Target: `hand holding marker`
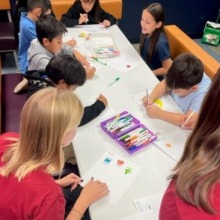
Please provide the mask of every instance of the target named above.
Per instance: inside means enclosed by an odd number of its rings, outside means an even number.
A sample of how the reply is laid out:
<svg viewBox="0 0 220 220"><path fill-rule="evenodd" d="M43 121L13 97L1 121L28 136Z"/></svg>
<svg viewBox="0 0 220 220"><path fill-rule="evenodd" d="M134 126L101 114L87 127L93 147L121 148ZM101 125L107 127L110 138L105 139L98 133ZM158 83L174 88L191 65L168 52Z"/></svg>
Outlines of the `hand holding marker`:
<svg viewBox="0 0 220 220"><path fill-rule="evenodd" d="M196 111L192 111L188 118L186 120L182 125L181 128L183 128L187 123L188 122L195 112Z"/></svg>
<svg viewBox="0 0 220 220"><path fill-rule="evenodd" d="M114 78L116 79L110 83L109 84L108 86L110 87L111 86L117 82L118 80L119 82L120 77L116 77L118 78Z"/></svg>

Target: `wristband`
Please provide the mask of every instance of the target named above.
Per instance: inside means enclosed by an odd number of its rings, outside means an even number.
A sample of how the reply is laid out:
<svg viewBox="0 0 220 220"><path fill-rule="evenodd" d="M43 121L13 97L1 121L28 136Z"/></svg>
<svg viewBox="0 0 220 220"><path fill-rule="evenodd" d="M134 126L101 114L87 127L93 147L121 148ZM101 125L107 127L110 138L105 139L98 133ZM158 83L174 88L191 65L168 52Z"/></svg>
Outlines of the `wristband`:
<svg viewBox="0 0 220 220"><path fill-rule="evenodd" d="M70 210L73 211L77 213L78 213L78 216L79 214L82 219L84 216L81 212L73 208Z"/></svg>

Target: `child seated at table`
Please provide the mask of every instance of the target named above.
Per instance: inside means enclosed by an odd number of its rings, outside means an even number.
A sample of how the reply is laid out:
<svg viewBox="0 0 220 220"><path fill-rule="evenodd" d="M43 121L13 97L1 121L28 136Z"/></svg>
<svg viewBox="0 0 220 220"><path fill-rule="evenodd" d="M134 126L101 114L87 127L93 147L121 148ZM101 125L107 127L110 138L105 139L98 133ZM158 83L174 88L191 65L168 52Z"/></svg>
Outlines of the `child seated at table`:
<svg viewBox="0 0 220 220"><path fill-rule="evenodd" d="M191 125L187 123L190 115L197 119L201 104L206 93L209 88L211 81L204 73L204 68L202 63L197 57L192 54L188 53L184 53L175 58L171 66L166 75L165 80L161 81L153 90L149 97L143 97L143 103L146 108L147 113L149 117L153 118L157 118L179 126L183 127L187 129L192 129ZM178 113L165 111L154 105L154 101L166 93L170 93L173 99L183 112L184 113Z"/></svg>
<svg viewBox="0 0 220 220"><path fill-rule="evenodd" d="M88 79L92 78L96 70L95 67L90 67L90 63L76 50L72 47L63 43L62 40L63 34L67 31L64 25L60 22L53 16L48 15L39 19L36 24L37 39L32 40L31 44L28 50L28 60L29 64L28 66L28 70L37 70L44 71L47 65L50 60L54 55L59 53L64 54L68 54L74 56L84 67L86 71L87 80Z"/></svg>
<svg viewBox="0 0 220 220"><path fill-rule="evenodd" d="M216 220L220 219L220 177L219 173L220 167L220 158L219 154L220 150L220 146L219 142L220 136L220 116L219 118L220 104L219 100L220 92L220 68L214 77L212 84L204 99L198 120L193 130L186 143L182 156L172 171L171 175L169 177L170 182L165 192L161 203L159 219L162 220L169 220L173 219L177 220L188 219L211 220Z"/></svg>
<svg viewBox="0 0 220 220"><path fill-rule="evenodd" d="M97 24L101 23L106 27L110 26L116 23L116 18L112 15L106 12L101 8L99 0L75 0L75 1L65 14L63 14L61 20L65 25L67 27L73 27L74 25L93 24Z"/></svg>
<svg viewBox="0 0 220 220"><path fill-rule="evenodd" d="M78 184L82 181L80 177L73 173L59 179L55 180L51 176L55 174L61 175L64 164L63 148L73 141L77 128L83 113L82 105L78 97L68 90L60 89L51 87L43 89L29 98L23 107L21 114L20 134L10 132L0 135L0 186L1 190L0 203L0 207L1 219L31 219L52 220L72 219L77 220L84 219L85 213L88 213L87 209L91 204L109 193L108 188L106 184L92 178L82 189ZM62 192L62 188L71 190L71 196L76 200L71 202L66 198ZM65 208L66 203L67 199L70 209ZM79 190L75 191L78 187Z"/></svg>
<svg viewBox="0 0 220 220"><path fill-rule="evenodd" d="M159 80L163 80L167 72L171 65L172 61L170 58L170 52L168 40L164 31L164 11L162 5L158 3L152 3L147 7L143 9L141 20L141 26L142 30L139 51L140 49L140 54L143 59Z"/></svg>
<svg viewBox="0 0 220 220"><path fill-rule="evenodd" d="M35 71L28 71L25 77L29 80L28 94L31 95L41 89L47 87L59 87L63 89L66 89L74 91L77 87L77 86L81 86L85 83L86 79L86 75L85 70L81 64L72 56L67 54L59 54L52 57L47 66L45 72ZM95 103L90 106L84 107L84 111L83 116L79 125L80 126L84 125L88 123L99 115L104 110L107 105L107 100L104 96L100 94Z"/></svg>
<svg viewBox="0 0 220 220"><path fill-rule="evenodd" d="M20 22L19 33L20 31L19 39L18 60L19 67L19 71L23 74L25 74L28 68L28 49L32 40L37 38L36 27L36 23L41 15L42 16L52 13L54 15L52 12L52 8L50 0L30 0L28 1L18 1L17 7L21 7L21 9L17 8L18 12L20 10L26 10L27 12L24 11L20 13ZM14 93L18 93L19 92L27 87L27 81L25 78L14 88ZM69 41L65 43L71 46L75 46L76 42L75 40L69 40Z"/></svg>

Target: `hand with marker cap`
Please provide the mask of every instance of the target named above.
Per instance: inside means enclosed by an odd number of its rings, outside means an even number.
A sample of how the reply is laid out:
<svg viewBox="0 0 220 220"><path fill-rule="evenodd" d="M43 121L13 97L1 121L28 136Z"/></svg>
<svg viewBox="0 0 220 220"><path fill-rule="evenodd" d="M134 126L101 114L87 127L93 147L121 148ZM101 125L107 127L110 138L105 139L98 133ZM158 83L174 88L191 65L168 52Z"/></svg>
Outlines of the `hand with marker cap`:
<svg viewBox="0 0 220 220"><path fill-rule="evenodd" d="M84 14L80 14L79 20L79 24L86 23L90 20L88 20L88 16L85 12Z"/></svg>

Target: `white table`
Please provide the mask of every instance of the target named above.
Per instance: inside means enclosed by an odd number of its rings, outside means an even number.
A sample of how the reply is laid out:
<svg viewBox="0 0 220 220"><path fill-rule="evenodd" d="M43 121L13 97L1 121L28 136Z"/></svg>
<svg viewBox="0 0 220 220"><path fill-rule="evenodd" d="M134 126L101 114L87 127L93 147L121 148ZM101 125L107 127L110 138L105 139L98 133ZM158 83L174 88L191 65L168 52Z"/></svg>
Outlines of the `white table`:
<svg viewBox="0 0 220 220"><path fill-rule="evenodd" d="M74 141L74 148L78 165L81 175L85 174L107 150L111 150L120 155L122 155L130 160L142 165L143 168L124 196L120 200L117 205L112 205L101 200L91 205L90 210L92 220L113 220L122 218L127 216L134 215L137 211L133 204L133 200L136 199L149 196L165 189L167 185L167 177L170 173L176 162L168 156L154 144L152 144L130 155L105 133L100 129L99 124L103 119L104 111L101 115L83 127L78 128L77 134ZM108 99L109 107L113 109L118 113L127 110L149 128L155 132L159 130L164 134L171 131L180 129L178 127L165 122L147 117L146 113L141 112L140 108L132 96L145 90L146 88L151 89L158 83L157 79L136 51L117 26L113 26L108 29L111 34L113 34L115 41L119 48L122 55L126 53L126 57L132 57L133 62L139 65L126 72L120 73L117 69L110 65L112 59L118 59L120 64L120 58L111 58L106 60L108 66L100 65L94 78L86 82L84 86L77 88L76 92L82 101L97 97L101 93L105 95ZM110 87L106 86L119 75L121 79ZM80 46L88 49L91 42L88 41ZM69 30L69 34L76 33L75 28ZM179 110L173 101L174 110Z"/></svg>

